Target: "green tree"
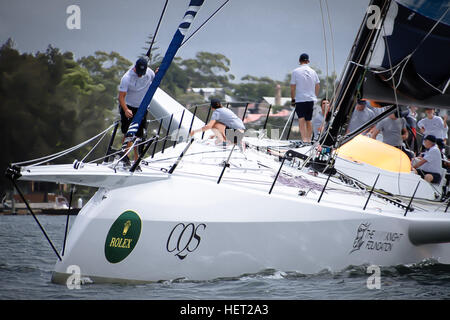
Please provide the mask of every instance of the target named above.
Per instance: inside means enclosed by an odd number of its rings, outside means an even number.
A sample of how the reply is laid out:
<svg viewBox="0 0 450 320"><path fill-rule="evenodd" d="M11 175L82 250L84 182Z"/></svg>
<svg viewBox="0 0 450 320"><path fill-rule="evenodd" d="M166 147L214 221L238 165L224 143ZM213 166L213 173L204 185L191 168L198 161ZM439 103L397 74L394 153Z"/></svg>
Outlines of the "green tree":
<svg viewBox="0 0 450 320"><path fill-rule="evenodd" d="M231 63L229 59L223 55L218 53L198 52L196 55L195 59L187 59L180 62L181 66L188 76L189 82L188 87L230 87L230 80L234 80L234 76L228 73L230 70L230 65Z"/></svg>
<svg viewBox="0 0 450 320"><path fill-rule="evenodd" d="M15 49L13 41L10 39L0 47L0 114L2 141L0 146L4 152L0 160L0 170L4 171L9 163L33 159L61 151L77 144L97 134L112 123L117 105L117 89L120 79L131 63L115 52L108 53L97 51L94 56L84 57L77 61L73 60L73 54L69 52L62 53L56 48L49 46L46 51L34 54L20 53ZM84 156L88 152L89 146L72 153L70 160ZM5 189L5 175L1 175L0 186L2 193ZM67 158L59 161L67 162Z"/></svg>
<svg viewBox="0 0 450 320"><path fill-rule="evenodd" d="M149 59L149 64L152 65L156 64L160 64L162 57L160 53L160 48L155 44L157 44L156 40L153 44L150 54ZM144 50L141 56L143 57L147 56L147 53L150 47L153 40L153 35L149 35L147 42L146 40L146 44L147 45L142 48Z"/></svg>
<svg viewBox="0 0 450 320"><path fill-rule="evenodd" d="M275 81L267 77L257 77L249 75L244 76L240 79L245 82L238 84L234 84L234 93L240 100L245 101L261 101L262 97L267 96L271 97L275 96L276 86L279 83L283 89L284 84L283 82Z"/></svg>

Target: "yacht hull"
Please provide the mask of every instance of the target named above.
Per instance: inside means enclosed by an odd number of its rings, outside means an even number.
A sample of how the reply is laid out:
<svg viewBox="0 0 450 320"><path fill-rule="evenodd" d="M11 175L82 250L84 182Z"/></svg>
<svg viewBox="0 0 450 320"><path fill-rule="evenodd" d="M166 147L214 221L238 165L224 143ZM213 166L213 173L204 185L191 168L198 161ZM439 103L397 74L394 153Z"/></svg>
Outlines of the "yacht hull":
<svg viewBox="0 0 450 320"><path fill-rule="evenodd" d="M87 277L96 282L147 282L185 278L192 280L202 280L238 276L249 273L255 273L270 268L307 274L325 270L338 271L350 265L374 264L381 266L416 263L432 257L443 263L450 263L450 245L443 243L422 244L416 245L411 240L411 230L417 233L423 220L427 223L426 230L431 233L435 222L446 235L450 229L450 220L441 214L428 213L426 219L413 213L404 216L400 208L391 214L381 213L376 204L362 210L363 196L360 204L349 198L349 203L341 198L339 203L334 201L331 194L326 194L319 204L316 199L286 197L281 186L270 195L265 192L243 188L226 181L220 184L212 179L200 179L180 174L149 183L109 190L101 188L80 212L70 231L64 256L56 263L52 282L65 283L76 265L82 277Z"/></svg>

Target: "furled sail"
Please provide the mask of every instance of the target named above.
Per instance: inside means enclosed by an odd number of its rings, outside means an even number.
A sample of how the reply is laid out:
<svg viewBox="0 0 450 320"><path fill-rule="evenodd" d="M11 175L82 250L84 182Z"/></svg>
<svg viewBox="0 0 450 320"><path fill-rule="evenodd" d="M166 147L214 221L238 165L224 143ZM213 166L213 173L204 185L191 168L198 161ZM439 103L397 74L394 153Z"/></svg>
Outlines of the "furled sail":
<svg viewBox="0 0 450 320"><path fill-rule="evenodd" d="M188 8L168 48L157 73L141 103L137 112L132 121L126 134L127 137L134 137L145 114L145 112L162 80L185 37L189 29L194 18L204 2L204 0L191 0Z"/></svg>
<svg viewBox="0 0 450 320"><path fill-rule="evenodd" d="M321 140L322 145L338 147L346 141L346 130L357 100L362 98L373 101L382 106L391 105L397 106L408 105L423 107L450 108L450 60L447 55L450 50L450 8L448 0L421 1L417 0L372 0L360 27L339 83L338 88L332 102L333 114L328 130ZM355 135L362 131L358 129Z"/></svg>
<svg viewBox="0 0 450 320"><path fill-rule="evenodd" d="M368 58L364 66L366 70L360 92L362 97L380 102L427 107L450 108L450 5L448 0L422 1L411 0L397 0L391 2L383 23L378 26L379 34L375 43L373 52Z"/></svg>

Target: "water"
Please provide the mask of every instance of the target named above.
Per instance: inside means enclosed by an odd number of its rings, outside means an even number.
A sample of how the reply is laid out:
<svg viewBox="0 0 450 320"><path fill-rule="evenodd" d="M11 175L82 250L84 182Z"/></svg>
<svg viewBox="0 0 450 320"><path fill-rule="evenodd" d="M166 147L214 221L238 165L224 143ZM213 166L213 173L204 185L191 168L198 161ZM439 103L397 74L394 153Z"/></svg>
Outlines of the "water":
<svg viewBox="0 0 450 320"><path fill-rule="evenodd" d="M275 270L266 270L257 274L242 275L236 278L218 279L207 281L189 281L185 280L167 281L142 285L93 284L83 284L80 289L69 289L64 285L50 283L52 270L57 257L42 234L32 216L0 216L0 300L58 299L121 300L125 299L202 300L298 300L302 299L361 300L386 299L390 300L407 299L450 299L450 266L431 261L409 266L381 267L381 289L368 289L367 284L368 277L367 266L351 266L339 272L324 271L311 275ZM39 219L57 248L62 248L66 217L39 215ZM71 223L77 218L71 215Z"/></svg>

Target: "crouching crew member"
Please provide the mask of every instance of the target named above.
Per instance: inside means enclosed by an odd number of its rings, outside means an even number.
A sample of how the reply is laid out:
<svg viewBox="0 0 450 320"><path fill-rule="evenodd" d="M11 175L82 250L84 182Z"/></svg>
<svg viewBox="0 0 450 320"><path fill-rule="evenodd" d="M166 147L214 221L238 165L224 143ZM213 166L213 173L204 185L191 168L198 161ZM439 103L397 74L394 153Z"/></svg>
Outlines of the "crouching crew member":
<svg viewBox="0 0 450 320"><path fill-rule="evenodd" d="M436 145L436 137L432 135L427 135L424 140L424 145L428 150L424 152L422 156L413 159L413 167L417 173L429 183L439 184L442 178L441 174L442 170L442 162L441 153Z"/></svg>

